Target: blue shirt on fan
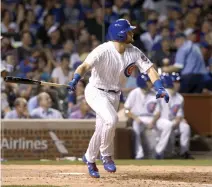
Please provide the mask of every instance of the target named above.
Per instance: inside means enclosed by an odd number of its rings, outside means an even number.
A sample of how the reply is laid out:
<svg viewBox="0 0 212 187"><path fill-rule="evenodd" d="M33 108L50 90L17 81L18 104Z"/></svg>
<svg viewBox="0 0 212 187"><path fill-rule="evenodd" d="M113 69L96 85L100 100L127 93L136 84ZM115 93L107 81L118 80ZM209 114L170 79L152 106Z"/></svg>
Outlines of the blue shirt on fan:
<svg viewBox="0 0 212 187"><path fill-rule="evenodd" d="M182 75L191 74L204 74L206 73L206 69L204 59L200 50L199 46L195 44L190 41L186 41L177 51L176 55L175 62L174 66L178 67L182 69L181 72Z"/></svg>

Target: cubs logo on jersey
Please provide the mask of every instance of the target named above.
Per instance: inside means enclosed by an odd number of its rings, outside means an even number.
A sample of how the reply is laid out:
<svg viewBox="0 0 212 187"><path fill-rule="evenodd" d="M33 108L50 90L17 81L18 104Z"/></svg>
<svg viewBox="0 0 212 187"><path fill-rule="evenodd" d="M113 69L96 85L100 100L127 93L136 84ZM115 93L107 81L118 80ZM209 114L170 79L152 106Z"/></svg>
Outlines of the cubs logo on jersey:
<svg viewBox="0 0 212 187"><path fill-rule="evenodd" d="M147 110L149 113L153 113L155 110L156 106L156 102L151 102L147 104Z"/></svg>
<svg viewBox="0 0 212 187"><path fill-rule="evenodd" d="M132 73L136 66L135 63L132 63L128 65L125 69L124 73L126 77L129 77Z"/></svg>
<svg viewBox="0 0 212 187"><path fill-rule="evenodd" d="M181 105L177 104L179 105L175 105L171 107L171 114L174 116L176 116L179 109L180 109Z"/></svg>

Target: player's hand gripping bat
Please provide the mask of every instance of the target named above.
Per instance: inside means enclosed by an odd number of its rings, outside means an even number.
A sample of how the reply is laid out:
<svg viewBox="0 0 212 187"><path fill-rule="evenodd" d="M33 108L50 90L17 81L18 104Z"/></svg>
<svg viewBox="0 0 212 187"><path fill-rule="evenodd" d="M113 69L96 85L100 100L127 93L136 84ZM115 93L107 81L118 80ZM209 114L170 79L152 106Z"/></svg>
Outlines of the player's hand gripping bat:
<svg viewBox="0 0 212 187"><path fill-rule="evenodd" d="M64 84L60 84L48 82L35 80L23 78L17 77L6 76L4 79L5 82L7 82L19 84L28 84L41 85L46 86L61 87L66 87L68 90L69 86Z"/></svg>

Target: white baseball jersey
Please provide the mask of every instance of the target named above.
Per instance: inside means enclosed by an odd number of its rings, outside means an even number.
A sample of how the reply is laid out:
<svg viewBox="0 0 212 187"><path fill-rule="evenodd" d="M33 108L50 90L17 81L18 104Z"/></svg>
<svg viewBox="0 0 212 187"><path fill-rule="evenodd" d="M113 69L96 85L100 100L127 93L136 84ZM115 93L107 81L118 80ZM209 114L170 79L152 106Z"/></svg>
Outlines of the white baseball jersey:
<svg viewBox="0 0 212 187"><path fill-rule="evenodd" d="M136 47L131 44L129 44L124 53L120 54L116 49L113 43L114 42L109 41L102 44L97 47L89 54L85 60L85 62L91 65L92 69L91 78L90 76L89 82L95 87L104 89L109 90L120 90L120 75L125 74L125 76L129 77L132 72L136 65L137 66L141 72L146 72L152 65L152 64L148 58Z"/></svg>
<svg viewBox="0 0 212 187"><path fill-rule="evenodd" d="M168 120L172 120L176 117L184 117L184 109L183 111L184 103L184 99L182 95L178 93L176 93L173 95L172 96L168 88L167 91L169 94L170 98L169 103L165 103L165 101L161 99L160 101L161 111L161 118L164 118Z"/></svg>
<svg viewBox="0 0 212 187"><path fill-rule="evenodd" d="M155 96L155 93L152 91L151 90L148 94L144 94L142 90L140 88L136 88L130 92L124 105L125 108L130 109L130 110L134 115L139 116L152 116L159 112L159 103Z"/></svg>

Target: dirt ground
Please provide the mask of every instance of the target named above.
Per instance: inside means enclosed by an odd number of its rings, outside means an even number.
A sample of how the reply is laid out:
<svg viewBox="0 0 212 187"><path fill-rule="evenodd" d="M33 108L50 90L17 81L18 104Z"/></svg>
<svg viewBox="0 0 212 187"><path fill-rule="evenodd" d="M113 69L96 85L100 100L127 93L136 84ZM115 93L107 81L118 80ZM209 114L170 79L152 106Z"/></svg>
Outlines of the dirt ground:
<svg viewBox="0 0 212 187"><path fill-rule="evenodd" d="M63 165L65 166L57 165L59 166L51 165L2 165L2 185L48 185L78 187L119 187L119 186L124 187L190 187L212 187L212 167L208 166L136 166L132 165L124 166L117 166L117 173L106 173L101 165L98 166L100 172L101 178L97 179L90 178L87 172L86 166L80 165Z"/></svg>

